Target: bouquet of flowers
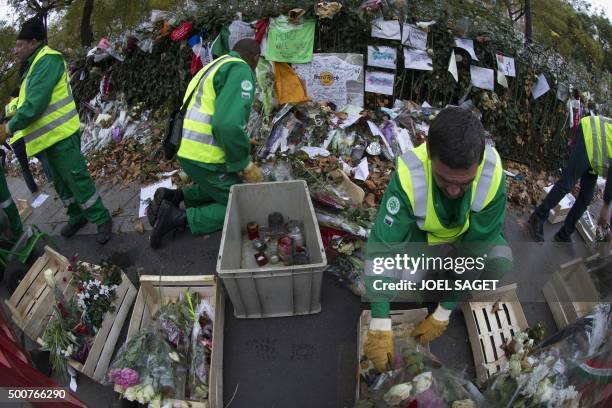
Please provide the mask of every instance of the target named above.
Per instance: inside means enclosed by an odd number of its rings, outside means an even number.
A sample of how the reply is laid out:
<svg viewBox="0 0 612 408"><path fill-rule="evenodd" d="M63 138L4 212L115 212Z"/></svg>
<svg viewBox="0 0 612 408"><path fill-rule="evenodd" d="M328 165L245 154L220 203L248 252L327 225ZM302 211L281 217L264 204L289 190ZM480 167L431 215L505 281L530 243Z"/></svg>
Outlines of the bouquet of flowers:
<svg viewBox="0 0 612 408"><path fill-rule="evenodd" d="M508 360L497 374L490 378L486 385L485 396L490 407L557 407L562 408L606 406L606 399L610 396L609 375L609 368L612 364L610 337L612 333L610 304L600 304L592 316L581 319L544 342L539 346L535 346L533 340L528 333L517 333L507 348Z"/></svg>
<svg viewBox="0 0 612 408"><path fill-rule="evenodd" d="M477 408L471 393L467 388L472 385L458 374L446 368L425 348L414 341L408 334L410 328L394 328L394 348L395 352L393 369L381 373L377 371L364 355L361 359L360 388L360 398L355 408L372 408L387 407L410 408L424 407L431 408Z"/></svg>
<svg viewBox="0 0 612 408"><path fill-rule="evenodd" d="M50 353L50 362L53 369L65 377L67 369L67 359L73 359L83 364L87 358L94 337L101 325L107 311L113 311L112 304L116 297L115 292L122 279L120 267L103 263L100 267L81 262L74 256L66 270L72 273L68 283L76 288L76 295L67 300L58 285L52 270L48 269L44 273L47 284L52 288L55 300L55 305L52 310L52 317L43 335L44 346ZM69 280L65 277L64 282Z"/></svg>
<svg viewBox="0 0 612 408"><path fill-rule="evenodd" d="M151 328L142 331L123 345L110 367L107 379L124 398L154 407L164 406L169 399L185 399L186 394L190 400L205 400L208 396L208 384L212 339L213 307L205 300L198 302L197 296L186 292L175 302L161 306L153 318L154 322Z"/></svg>

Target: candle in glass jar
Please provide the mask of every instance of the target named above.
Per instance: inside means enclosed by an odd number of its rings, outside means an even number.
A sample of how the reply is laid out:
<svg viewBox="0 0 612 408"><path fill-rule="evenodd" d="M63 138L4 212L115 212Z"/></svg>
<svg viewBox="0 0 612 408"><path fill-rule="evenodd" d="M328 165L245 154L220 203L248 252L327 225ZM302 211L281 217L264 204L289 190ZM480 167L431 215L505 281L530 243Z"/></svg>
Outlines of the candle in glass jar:
<svg viewBox="0 0 612 408"><path fill-rule="evenodd" d="M247 232L248 238L249 240L253 240L259 238L259 227L257 223L253 222L249 222L247 225Z"/></svg>

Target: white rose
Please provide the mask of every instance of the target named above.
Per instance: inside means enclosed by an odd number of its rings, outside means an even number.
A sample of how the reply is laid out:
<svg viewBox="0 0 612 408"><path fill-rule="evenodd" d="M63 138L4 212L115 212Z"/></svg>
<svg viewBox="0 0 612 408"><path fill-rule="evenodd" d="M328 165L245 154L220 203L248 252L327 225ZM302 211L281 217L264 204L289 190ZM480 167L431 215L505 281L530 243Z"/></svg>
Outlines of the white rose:
<svg viewBox="0 0 612 408"><path fill-rule="evenodd" d="M412 385L409 383L405 383L399 384L393 386L389 390L384 396L384 401L392 407L399 406L401 402L409 398L411 394L412 389Z"/></svg>
<svg viewBox="0 0 612 408"><path fill-rule="evenodd" d="M54 274L52 269L47 269L46 271L45 269L44 276L45 280L48 286L53 287L55 286L55 279Z"/></svg>
<svg viewBox="0 0 612 408"><path fill-rule="evenodd" d="M433 381L432 372L425 372L418 375L413 379L413 384L415 388L415 394L419 394L427 390L431 387Z"/></svg>
<svg viewBox="0 0 612 408"><path fill-rule="evenodd" d="M174 351L169 353L169 356L173 361L178 362L180 361L179 355L175 352Z"/></svg>

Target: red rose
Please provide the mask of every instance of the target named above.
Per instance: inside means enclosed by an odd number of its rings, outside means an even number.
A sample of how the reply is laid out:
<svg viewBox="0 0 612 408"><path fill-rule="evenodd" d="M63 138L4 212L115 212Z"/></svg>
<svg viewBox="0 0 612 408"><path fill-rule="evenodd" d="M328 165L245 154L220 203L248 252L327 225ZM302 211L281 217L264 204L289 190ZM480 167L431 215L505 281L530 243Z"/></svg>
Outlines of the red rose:
<svg viewBox="0 0 612 408"><path fill-rule="evenodd" d="M70 315L69 312L64 309L61 309L62 315L64 317L68 317Z"/></svg>
<svg viewBox="0 0 612 408"><path fill-rule="evenodd" d="M57 307L60 311L61 310L63 309L63 305L60 301L57 305Z"/></svg>
<svg viewBox="0 0 612 408"><path fill-rule="evenodd" d="M76 328L77 333L82 334L86 334L88 330L87 331L87 327L84 324L80 323Z"/></svg>
<svg viewBox="0 0 612 408"><path fill-rule="evenodd" d="M72 272L73 270L72 265L70 265L67 267L67 271L69 272Z"/></svg>

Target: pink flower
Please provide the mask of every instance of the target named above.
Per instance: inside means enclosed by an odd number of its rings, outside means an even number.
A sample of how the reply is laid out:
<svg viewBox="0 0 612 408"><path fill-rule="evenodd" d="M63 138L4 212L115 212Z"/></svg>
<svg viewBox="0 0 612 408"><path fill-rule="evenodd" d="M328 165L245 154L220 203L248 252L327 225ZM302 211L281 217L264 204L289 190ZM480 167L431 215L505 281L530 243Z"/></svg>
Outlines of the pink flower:
<svg viewBox="0 0 612 408"><path fill-rule="evenodd" d="M110 371L110 376L113 382L118 385L122 387L127 388L139 384L139 377L138 373L134 370L130 368L124 368L122 369L114 369Z"/></svg>

